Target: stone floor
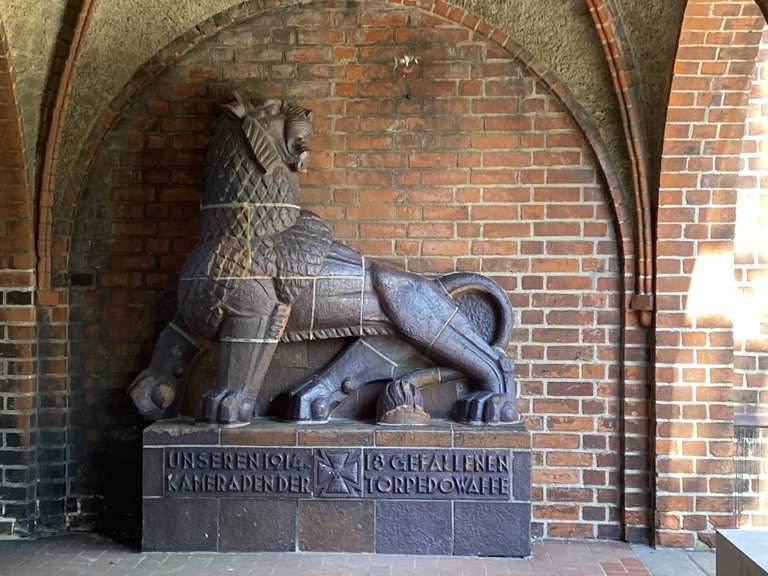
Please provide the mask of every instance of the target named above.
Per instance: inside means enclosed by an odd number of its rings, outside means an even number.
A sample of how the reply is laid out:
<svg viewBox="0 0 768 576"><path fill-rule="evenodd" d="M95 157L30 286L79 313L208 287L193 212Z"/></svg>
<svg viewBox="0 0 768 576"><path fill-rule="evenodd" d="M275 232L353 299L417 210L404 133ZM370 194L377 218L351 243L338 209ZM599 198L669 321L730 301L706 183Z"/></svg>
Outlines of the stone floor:
<svg viewBox="0 0 768 576"><path fill-rule="evenodd" d="M246 576L393 576L404 575L465 576L592 576L649 575L702 576L714 574L714 570L707 571L707 566L714 564L714 555L655 550L618 543L600 542L562 542L548 541L534 543L532 559L460 558L368 555L356 554L296 554L274 553L248 554L176 554L158 553L144 554L95 535L82 534L32 541L0 541L0 576L161 576L179 574L186 576L213 576L231 574ZM639 557L646 561L651 571L645 568Z"/></svg>
<svg viewBox="0 0 768 576"><path fill-rule="evenodd" d="M669 549L654 549L647 546L633 546L634 550L653 576L715 576L715 554L710 551L684 551Z"/></svg>

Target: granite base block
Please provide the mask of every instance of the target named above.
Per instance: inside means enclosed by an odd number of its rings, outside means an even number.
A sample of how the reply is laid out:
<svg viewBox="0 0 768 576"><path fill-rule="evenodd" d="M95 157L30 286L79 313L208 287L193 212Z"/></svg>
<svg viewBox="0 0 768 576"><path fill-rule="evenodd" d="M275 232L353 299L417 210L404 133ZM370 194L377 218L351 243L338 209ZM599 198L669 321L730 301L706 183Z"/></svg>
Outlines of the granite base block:
<svg viewBox="0 0 768 576"><path fill-rule="evenodd" d="M317 552L374 552L374 502L369 500L355 499L338 500L334 499L301 499L299 503L298 527L299 535L299 550Z"/></svg>
<svg viewBox="0 0 768 576"><path fill-rule="evenodd" d="M179 499L149 498L145 497L143 504L143 551L207 551L216 550L218 546L219 502L214 498L191 498Z"/></svg>
<svg viewBox="0 0 768 576"><path fill-rule="evenodd" d="M154 424L144 431L143 494L143 549L160 551L303 551L527 557L530 553L530 436L521 425L472 427L439 421L425 427L384 427L353 421L334 421L319 428L264 420L233 429L173 420Z"/></svg>
<svg viewBox="0 0 768 576"><path fill-rule="evenodd" d="M276 500L238 499L221 499L219 514L220 537L218 549L227 552L243 551L248 552L257 548L261 551L292 551L296 549L296 530L297 500L292 499Z"/></svg>
<svg viewBox="0 0 768 576"><path fill-rule="evenodd" d="M452 502L405 501L395 500L383 500L376 502L376 553L388 554L452 555L453 551Z"/></svg>
<svg viewBox="0 0 768 576"><path fill-rule="evenodd" d="M524 557L530 555L530 540L529 527L531 511L530 503L515 502L503 503L468 502L455 502L454 507L454 554L470 556L513 556Z"/></svg>

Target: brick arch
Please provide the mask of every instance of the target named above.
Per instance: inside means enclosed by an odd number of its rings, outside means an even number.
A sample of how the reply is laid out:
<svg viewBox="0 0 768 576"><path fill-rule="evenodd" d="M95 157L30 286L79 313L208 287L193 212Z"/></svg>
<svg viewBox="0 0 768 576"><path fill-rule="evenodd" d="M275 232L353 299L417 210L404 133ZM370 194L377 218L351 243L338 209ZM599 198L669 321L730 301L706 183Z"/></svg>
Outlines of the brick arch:
<svg viewBox="0 0 768 576"><path fill-rule="evenodd" d="M609 0L587 0L597 32L601 40L611 74L621 113L631 166L636 228L637 232L637 273L636 296L633 309L649 311L653 309L653 237L651 207L653 203L647 135L645 129L636 74L628 51L627 42L621 21L616 15ZM643 326L650 326L650 317L646 316L643 320Z"/></svg>
<svg viewBox="0 0 768 576"><path fill-rule="evenodd" d="M732 316L723 306L730 300L716 290L705 299L709 309L699 315L689 304L696 301L696 285L710 288L728 285L732 271L737 194L742 178L740 157L752 77L765 20L754 0L701 0L687 4L679 42L664 137L657 224L657 299L655 375L656 405L655 441L656 543L666 546L692 547L700 540L711 545L713 529L735 526L733 456L735 448L733 412L734 361Z"/></svg>
<svg viewBox="0 0 768 576"><path fill-rule="evenodd" d="M195 27L168 45L139 70L88 135L70 180L64 188L62 199L56 198L53 184L43 188L39 202L41 214L49 211L54 204L63 203L66 207L61 214L41 219L38 235L38 244L42 269L39 274L40 288L51 288L51 269L63 269L67 264L74 213L83 179L93 159L93 154L106 134L119 118L122 110L145 85L183 55L207 38L227 27L265 12L306 4L295 0L249 0L244 3L226 10ZM634 229L637 224L629 213L617 174L611 163L606 144L588 115L565 84L504 32L458 7L439 0L427 0L417 3L412 0L380 0L388 3L417 9L459 24L487 38L501 47L513 58L521 62L559 98L583 132L597 158L608 187L618 241L623 259L627 286L637 285L638 246ZM55 139L48 145L53 152L58 144ZM64 225L64 229L53 229L61 220ZM83 27L87 26L87 15L83 20Z"/></svg>
<svg viewBox="0 0 768 576"><path fill-rule="evenodd" d="M35 458L34 436L37 425L34 394L37 390L35 345L36 333L34 300L35 272L35 260L33 234L33 205L27 174L27 157L17 103L12 63L4 27L0 19L0 216L4 225L0 234L0 316L4 324L2 349L4 360L0 374L5 394L0 406L0 435L5 439L0 444L1 463L0 468L0 533L27 533L33 523L34 477Z"/></svg>
<svg viewBox="0 0 768 576"><path fill-rule="evenodd" d="M38 180L40 189L37 205L38 220L36 241L39 258L37 266L38 284L41 289L48 290L52 287L51 277L52 253L66 251L66 243L55 242L52 233L53 206L57 184L55 178L56 164L61 143L63 119L65 114L72 83L76 74L76 64L85 38L89 29L96 0L83 0L79 5L73 4L68 5L67 12L77 9L77 14L68 44L67 56L60 64L62 70L54 70L52 84L46 102L45 115L41 123L45 136L41 153L41 162ZM72 15L66 14L62 26L71 26Z"/></svg>
<svg viewBox="0 0 768 576"><path fill-rule="evenodd" d="M306 174L304 202L337 226L337 236L374 256L415 260L420 270L438 272L434 264L485 270L507 286L520 318L515 352L526 387L522 401L536 405L531 427L541 438L537 457L543 463L550 452L572 452L552 457L553 470L536 477L537 500L558 503L539 507L536 530L551 537L581 536L620 538L622 518L618 510L620 456L617 401L622 392L621 331L622 273L611 206L595 157L585 137L556 95L522 64L492 42L433 12L407 10L403 32L440 40L429 45L451 56L432 56L445 72L431 72L451 82L420 82L432 97L448 83L467 113L457 114L454 107L413 112L399 91L386 88L389 111L380 112L375 94L356 84L340 95L327 87L371 60L353 58L332 81L298 82L301 96L312 101L319 133L312 165L327 168ZM120 455L120 438L127 438L135 416L123 391L153 343L152 330L171 309L167 295L173 293L173 276L197 232L200 154L227 82L194 82L195 78L231 79L236 74L252 75L264 46L252 40L290 29L294 40L299 19L320 18L307 26L315 38L334 31L329 22L339 23L360 50L356 26L331 15L343 16L340 2L325 9L277 11L230 28L182 56L168 55L171 66L137 92L98 148L82 190L69 269L78 286L70 291L69 353L71 405L83 408L73 420L73 439L92 438L91 446L104 445L101 426L111 426L110 454ZM445 156L425 147L374 146L371 133L388 138L386 126L363 124L366 114L373 120L415 120L403 133L444 131L452 143L436 146ZM302 51L310 69L314 54L327 54L318 61L336 64L330 40L300 42L284 40L278 52ZM482 159L499 180L471 180L470 169ZM210 55L214 47L231 44L239 48L229 65ZM330 165L326 148L341 157L350 151L363 170L347 169L346 160ZM363 12L385 23L386 11L405 13L382 3ZM360 179L361 172L403 176L389 184ZM391 74L390 46L375 64L387 80ZM480 86L488 101L478 110L468 101ZM404 155L407 170L374 163ZM506 122L503 128L484 128L484 112ZM532 175L539 180L507 180L502 172ZM462 170L467 179L454 187L444 181ZM512 108L500 97L510 90L520 98ZM70 497L88 511L87 495L72 493ZM462 77L451 64L465 65L474 73ZM278 93L297 94L276 77ZM318 94L326 88L341 97L326 100ZM468 79L466 90L458 97L458 79ZM261 93L269 93L270 85L257 81ZM466 149L465 164L457 164L458 153ZM465 51L453 51L457 42L468 44ZM339 186L318 178L338 177ZM343 139L343 146L331 146L332 138ZM384 81L364 85L375 91ZM551 154L542 143L552 137ZM344 99L355 99L355 107L347 108ZM473 176L491 176L476 168ZM480 54L470 63L467 54Z"/></svg>

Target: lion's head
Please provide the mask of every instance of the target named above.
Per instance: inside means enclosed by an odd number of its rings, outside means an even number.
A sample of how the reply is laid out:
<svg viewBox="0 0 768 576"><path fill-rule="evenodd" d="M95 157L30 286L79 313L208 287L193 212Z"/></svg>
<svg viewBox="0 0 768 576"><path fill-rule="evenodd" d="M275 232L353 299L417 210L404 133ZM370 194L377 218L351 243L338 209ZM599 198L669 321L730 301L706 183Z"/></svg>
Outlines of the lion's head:
<svg viewBox="0 0 768 576"><path fill-rule="evenodd" d="M243 120L243 128L247 135L257 157L267 169L271 168L270 164L277 160L270 158L272 151L276 152L280 160L292 170L298 172L305 172L309 157L306 141L312 134L312 112L300 106L276 99L260 99L244 98L236 93L236 101L226 105L225 109L234 117Z"/></svg>

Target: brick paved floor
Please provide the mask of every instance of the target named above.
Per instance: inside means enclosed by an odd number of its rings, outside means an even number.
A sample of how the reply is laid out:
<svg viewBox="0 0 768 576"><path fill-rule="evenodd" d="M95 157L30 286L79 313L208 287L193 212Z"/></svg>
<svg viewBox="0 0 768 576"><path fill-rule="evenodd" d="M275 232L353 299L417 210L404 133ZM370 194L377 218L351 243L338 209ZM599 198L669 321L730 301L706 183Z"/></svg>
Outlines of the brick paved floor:
<svg viewBox="0 0 768 576"><path fill-rule="evenodd" d="M487 558L452 558L349 554L216 554L203 553L187 554L139 553L129 548L94 535L83 534L31 541L0 541L0 576L155 576L182 574L186 576L212 576L234 574L245 576L395 576L404 575L467 576L594 576L645 575L649 574L629 545L618 543L576 542L539 542L534 544L534 557L528 560Z"/></svg>

